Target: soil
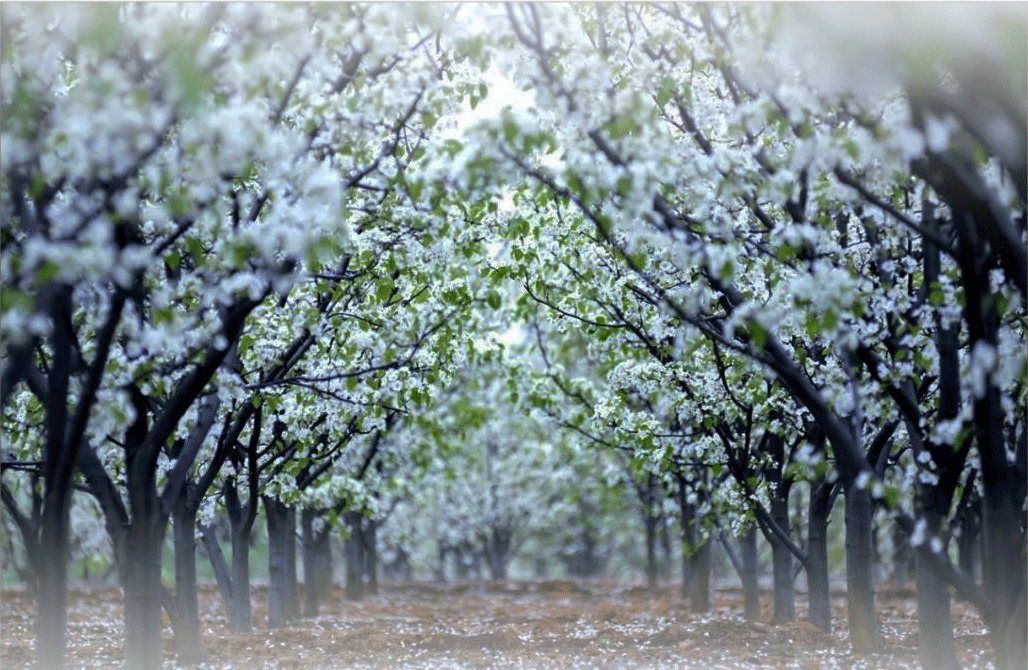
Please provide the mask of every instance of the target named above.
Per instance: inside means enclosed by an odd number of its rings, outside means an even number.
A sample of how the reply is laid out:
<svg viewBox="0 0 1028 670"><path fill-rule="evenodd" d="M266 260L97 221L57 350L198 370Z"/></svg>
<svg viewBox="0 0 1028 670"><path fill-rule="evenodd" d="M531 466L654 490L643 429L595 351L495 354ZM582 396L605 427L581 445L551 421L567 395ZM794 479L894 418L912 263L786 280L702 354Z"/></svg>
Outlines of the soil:
<svg viewBox="0 0 1028 670"><path fill-rule="evenodd" d="M798 606L799 621L772 626L766 602L761 621L748 622L743 619L741 594L730 590L716 592L710 612L695 615L672 587L653 592L608 583L557 581L538 582L473 583L447 587L422 583L382 587L380 593L355 602L346 600L337 588L323 604L321 617L299 619L286 628L266 629L266 590L254 589L254 633L230 635L220 597L214 587L201 589L200 604L207 660L197 668L206 670L502 668L648 668L801 668L919 668L915 603L910 592L886 591L878 595L885 646L881 654L856 659L849 650L845 625L845 601L840 595L833 600L834 629L830 635L803 621L804 607ZM122 666L122 596L117 588L72 591L69 606L69 668L117 668ZM6 590L0 594L0 669L15 670L31 667L33 602L24 592ZM982 622L972 608L954 602L953 611L958 657L964 669L991 668L989 645ZM166 624L164 636L165 668L176 668L171 630Z"/></svg>

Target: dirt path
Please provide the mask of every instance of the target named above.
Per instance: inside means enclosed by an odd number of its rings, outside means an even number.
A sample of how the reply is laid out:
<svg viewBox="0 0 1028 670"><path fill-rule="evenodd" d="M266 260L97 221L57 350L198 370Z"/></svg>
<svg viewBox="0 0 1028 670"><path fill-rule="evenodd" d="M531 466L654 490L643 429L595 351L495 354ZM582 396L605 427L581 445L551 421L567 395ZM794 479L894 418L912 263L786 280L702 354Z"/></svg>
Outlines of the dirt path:
<svg viewBox="0 0 1028 670"><path fill-rule="evenodd" d="M500 668L678 668L917 668L915 605L908 594L882 596L880 610L886 642L884 654L857 660L847 650L842 599L833 604L836 628L830 636L804 622L771 627L767 611L759 624L743 621L741 597L731 592L718 592L711 613L693 615L671 588L654 595L609 584L552 581L537 583L479 584L442 588L422 584L384 588L382 593L355 603L345 601L338 589L323 607L322 617L300 620L286 629L265 629L265 594L259 588L255 595L255 633L231 636L216 591L205 589L200 599L208 661L199 668L217 670L381 668L385 669ZM71 668L121 668L121 603L118 589L73 592L69 627ZM14 670L30 667L32 644L32 602L18 592L2 593L0 668ZM965 668L990 668L989 649L980 620L969 608L957 603L954 608L959 656ZM166 668L174 668L171 634L165 633Z"/></svg>

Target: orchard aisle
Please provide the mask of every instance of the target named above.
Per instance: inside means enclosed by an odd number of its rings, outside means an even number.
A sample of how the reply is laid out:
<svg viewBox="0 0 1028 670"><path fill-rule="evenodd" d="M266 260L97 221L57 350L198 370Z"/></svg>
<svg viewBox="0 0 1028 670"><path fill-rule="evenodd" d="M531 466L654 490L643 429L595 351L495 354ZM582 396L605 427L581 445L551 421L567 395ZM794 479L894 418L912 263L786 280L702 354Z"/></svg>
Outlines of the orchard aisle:
<svg viewBox="0 0 1028 670"><path fill-rule="evenodd" d="M232 636L214 590L207 589L200 594L204 634L209 661L199 668L215 669L472 668L917 668L915 604L909 593L882 594L881 612L886 640L885 654L854 659L841 629L828 636L804 621L770 627L767 606L759 623L743 621L741 594L728 590L717 592L711 613L696 616L675 595L675 588L664 588L653 598L643 589L596 582L549 581L470 584L444 587L428 584L383 587L383 593L355 603L344 601L338 588L324 609L329 614L277 630L266 629L266 591L259 589L255 595L257 631ZM120 618L120 595L115 588L73 593L69 624L71 668L121 668L122 651L117 635ZM11 670L30 667L32 604L22 593L7 590L2 597L3 642L0 667ZM973 610L957 604L954 613L959 658L965 668L992 668L984 627ZM165 668L174 668L170 632L165 634ZM843 598L835 597L836 621L842 621Z"/></svg>

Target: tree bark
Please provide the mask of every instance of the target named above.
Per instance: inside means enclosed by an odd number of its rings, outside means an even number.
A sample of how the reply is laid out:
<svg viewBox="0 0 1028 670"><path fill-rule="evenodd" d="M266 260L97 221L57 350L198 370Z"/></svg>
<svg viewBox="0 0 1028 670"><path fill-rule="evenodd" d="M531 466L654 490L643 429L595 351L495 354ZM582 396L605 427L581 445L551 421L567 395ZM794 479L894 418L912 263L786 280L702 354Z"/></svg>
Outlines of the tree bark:
<svg viewBox="0 0 1028 670"><path fill-rule="evenodd" d="M349 530L349 534L345 541L346 561L346 581L345 594L348 600L359 600L363 598L364 592L364 574L365 562L363 552L363 541L361 535L361 521L362 517L359 512L350 511L346 513L344 517L346 525Z"/></svg>
<svg viewBox="0 0 1028 670"><path fill-rule="evenodd" d="M793 556L789 547L771 532L768 536L772 549L773 603L773 622L778 623L795 621L795 601L793 573ZM790 528L788 502L788 492L790 488L786 482L779 482L774 491L770 503L770 514L773 522L786 532Z"/></svg>
<svg viewBox="0 0 1028 670"><path fill-rule="evenodd" d="M854 481L844 485L845 505L845 533L848 623L852 648L855 654L870 654L880 652L882 641L874 603L872 533L873 507L869 491L858 488Z"/></svg>
<svg viewBox="0 0 1028 670"><path fill-rule="evenodd" d="M63 323L71 315L71 287L64 286L54 291L51 312L53 327L51 338L53 357L49 379L49 398L41 398L46 410L46 439L43 452L44 483L39 549L49 559L39 566L37 590L37 614L35 624L37 662L42 670L57 670L64 667L67 639L67 577L69 550L70 512L72 500L72 478L75 454L66 449L67 407L73 335Z"/></svg>
<svg viewBox="0 0 1028 670"><path fill-rule="evenodd" d="M660 515L655 512L656 501L655 484L655 478L652 473L647 475L646 487L640 491L643 510L646 544L646 573L647 587L651 592L655 592L657 588L658 570L656 553L657 531Z"/></svg>
<svg viewBox="0 0 1028 670"><path fill-rule="evenodd" d="M204 652L200 629L196 564L196 509L189 504L189 486L183 488L176 501L173 513L173 527L175 566L175 597L177 608L177 625L175 629L175 643L176 655L179 665L196 665L204 660Z"/></svg>
<svg viewBox="0 0 1028 670"><path fill-rule="evenodd" d="M253 628L250 594L250 567L249 563L250 541L250 529L234 522L231 526L231 544L232 548L231 569L231 599L228 604L230 629L234 633L251 632Z"/></svg>
<svg viewBox="0 0 1028 670"><path fill-rule="evenodd" d="M656 528L659 518L652 513L649 505L647 505L644 512L644 516L646 547L646 575L647 587L651 592L655 592L657 588L657 580L658 574L656 554Z"/></svg>
<svg viewBox="0 0 1028 670"><path fill-rule="evenodd" d="M756 621L760 616L759 585L758 579L759 571L757 548L757 532L755 527L752 527L739 536L740 551L742 560L742 582L744 594L744 616L749 621Z"/></svg>
<svg viewBox="0 0 1028 670"><path fill-rule="evenodd" d="M692 572L692 580L690 592L690 602L692 612L697 613L709 612L711 605L710 583L711 565L711 544L709 538L702 540L692 556L693 567Z"/></svg>
<svg viewBox="0 0 1028 670"><path fill-rule="evenodd" d="M155 488L144 491L130 483L129 487L135 500L127 541L128 561L125 571L124 599L125 651L126 667L141 670L159 670L162 666L161 628L161 551L164 537L163 524L157 509L157 497Z"/></svg>
<svg viewBox="0 0 1028 670"><path fill-rule="evenodd" d="M695 523L695 505L689 503L687 482L685 478L680 472L676 472L676 479L678 491L678 500L680 515L681 545L681 572L680 597L684 600L690 597L693 578L693 562L692 557L695 541L694 533Z"/></svg>
<svg viewBox="0 0 1028 670"><path fill-rule="evenodd" d="M819 483L812 483L812 490L808 505L808 535L807 558L805 566L808 588L808 618L811 624L831 634L831 616L828 553L828 522L834 498L832 491L834 485L823 480Z"/></svg>
<svg viewBox="0 0 1028 670"><path fill-rule="evenodd" d="M295 585L295 528L290 522L293 518L288 507L278 499L271 496L262 496L267 524L269 584L268 597L268 627L274 628L286 625L293 620L294 604L290 601L295 592L290 587L290 581ZM292 568L292 580L289 576ZM291 553L293 560L289 561Z"/></svg>
<svg viewBox="0 0 1028 670"><path fill-rule="evenodd" d="M308 617L318 616L322 599L327 594L331 584L331 549L328 528L318 531L313 527L316 513L312 508L304 508L301 514L305 600L304 615Z"/></svg>
<svg viewBox="0 0 1028 670"><path fill-rule="evenodd" d="M922 666L934 670L958 670L960 666L957 660L954 644L949 588L949 584L928 565L921 556L916 556L915 573L917 589L918 611L919 649ZM937 514L926 515L930 535L937 533L941 520Z"/></svg>
<svg viewBox="0 0 1028 670"><path fill-rule="evenodd" d="M378 557L377 532L378 522L374 519L367 519L364 524L362 535L362 539L365 562L365 572L367 576L367 593L375 596L378 592L378 566L379 562Z"/></svg>

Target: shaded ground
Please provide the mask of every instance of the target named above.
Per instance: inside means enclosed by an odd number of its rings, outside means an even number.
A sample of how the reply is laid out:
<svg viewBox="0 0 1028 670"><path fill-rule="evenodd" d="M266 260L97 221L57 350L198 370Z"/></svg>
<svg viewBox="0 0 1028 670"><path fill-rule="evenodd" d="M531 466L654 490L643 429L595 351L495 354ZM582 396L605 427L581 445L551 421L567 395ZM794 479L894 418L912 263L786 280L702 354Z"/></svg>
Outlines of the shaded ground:
<svg viewBox="0 0 1028 670"><path fill-rule="evenodd" d="M836 628L830 636L804 622L771 627L767 610L759 624L743 621L741 595L718 591L712 612L695 616L671 588L652 596L642 589L627 589L610 584L553 581L533 583L494 583L439 587L421 584L383 588L382 593L355 603L345 601L338 589L323 607L323 615L279 630L266 630L265 591L255 590L255 633L231 636L216 590L201 592L201 613L209 661L199 667L208 670L394 668L652 668L917 668L914 601L909 593L880 593L880 611L886 643L884 654L858 660L849 653L846 639L844 601L837 597L833 605ZM117 588L72 592L69 620L70 668L121 668L121 598ZM33 603L23 593L4 591L0 605L0 668L11 670L31 667ZM964 668L992 668L983 624L972 609L956 602L954 612L958 652ZM170 630L165 633L165 668L175 668Z"/></svg>

